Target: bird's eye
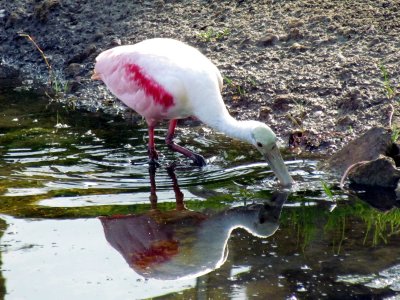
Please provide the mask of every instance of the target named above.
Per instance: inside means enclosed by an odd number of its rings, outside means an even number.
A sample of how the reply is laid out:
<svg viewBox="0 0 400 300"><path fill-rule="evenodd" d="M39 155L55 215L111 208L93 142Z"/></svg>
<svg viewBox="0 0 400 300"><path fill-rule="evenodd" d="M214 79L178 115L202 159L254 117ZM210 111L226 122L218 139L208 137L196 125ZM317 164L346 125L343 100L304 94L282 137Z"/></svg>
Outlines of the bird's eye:
<svg viewBox="0 0 400 300"><path fill-rule="evenodd" d="M257 146L259 147L263 147L263 144L259 142L257 142Z"/></svg>

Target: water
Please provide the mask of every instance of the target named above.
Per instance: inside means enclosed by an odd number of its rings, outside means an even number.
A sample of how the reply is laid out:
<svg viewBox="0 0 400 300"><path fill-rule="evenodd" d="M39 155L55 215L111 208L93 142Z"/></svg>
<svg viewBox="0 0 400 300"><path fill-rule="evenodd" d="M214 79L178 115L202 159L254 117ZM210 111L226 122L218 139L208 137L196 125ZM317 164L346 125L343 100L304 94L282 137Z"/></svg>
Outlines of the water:
<svg viewBox="0 0 400 300"><path fill-rule="evenodd" d="M277 191L273 174L252 148L212 132L204 127L180 126L178 141L203 154L207 158L208 166L202 169L191 166L189 161L170 151L163 145L164 129L156 131L158 150L162 153L161 164L154 177L149 173L146 150L146 128L142 122L131 124L119 118L97 113L79 112L33 95L8 92L0 95L0 195L1 261L0 294L6 299L145 299L149 298L172 299L379 299L395 299L400 289L400 213L396 208L382 213L368 204L333 187L333 198L326 195L320 182L335 183L333 179L317 169L318 160L287 157L287 164L297 183L291 193ZM370 202L379 207L380 195L368 194Z"/></svg>

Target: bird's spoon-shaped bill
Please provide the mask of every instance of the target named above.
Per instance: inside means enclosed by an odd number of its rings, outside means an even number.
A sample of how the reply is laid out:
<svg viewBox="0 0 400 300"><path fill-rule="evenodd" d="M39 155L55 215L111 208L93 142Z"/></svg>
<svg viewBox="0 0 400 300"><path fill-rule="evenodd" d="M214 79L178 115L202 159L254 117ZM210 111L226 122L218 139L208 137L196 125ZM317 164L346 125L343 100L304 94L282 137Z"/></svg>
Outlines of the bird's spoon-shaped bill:
<svg viewBox="0 0 400 300"><path fill-rule="evenodd" d="M281 154L277 146L276 146L271 149L271 150L263 152L262 153L265 159L277 177L282 187L289 188L293 185L293 180L289 173L281 155Z"/></svg>

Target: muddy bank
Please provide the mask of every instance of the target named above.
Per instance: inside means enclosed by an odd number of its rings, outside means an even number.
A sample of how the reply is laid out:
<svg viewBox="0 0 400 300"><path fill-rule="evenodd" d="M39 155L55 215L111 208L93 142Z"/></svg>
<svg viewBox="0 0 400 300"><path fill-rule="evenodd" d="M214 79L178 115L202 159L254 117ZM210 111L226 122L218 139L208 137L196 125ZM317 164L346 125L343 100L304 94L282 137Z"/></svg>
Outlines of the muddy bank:
<svg viewBox="0 0 400 300"><path fill-rule="evenodd" d="M300 139L299 145L313 151L334 152L346 142L373 126L387 125L389 108L379 65L385 66L393 86L400 85L400 7L397 0L387 1L374 0L330 1L225 1L217 3L202 1L93 1L53 0L38 1L16 0L0 4L0 81L3 86L16 86L41 90L48 81L48 70L40 54L28 40L18 33L30 34L40 46L49 60L58 84L57 89L68 92L61 101L73 102L75 106L90 110L104 110L110 113L124 113L125 108L111 96L101 84L89 80L94 59L99 52L120 44L131 44L151 37L170 37L184 41L198 48L219 67L225 79L224 98L232 114L241 119L252 118L264 121L275 129L286 145L292 130L307 131L306 138ZM396 108L394 119L398 116Z"/></svg>

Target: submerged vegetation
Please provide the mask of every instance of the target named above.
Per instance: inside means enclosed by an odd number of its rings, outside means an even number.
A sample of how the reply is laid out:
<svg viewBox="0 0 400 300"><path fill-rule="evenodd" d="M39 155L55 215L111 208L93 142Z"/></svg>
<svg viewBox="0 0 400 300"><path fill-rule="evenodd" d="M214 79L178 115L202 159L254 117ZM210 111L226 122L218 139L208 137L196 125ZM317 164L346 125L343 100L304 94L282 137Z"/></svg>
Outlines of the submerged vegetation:
<svg viewBox="0 0 400 300"><path fill-rule="evenodd" d="M287 227L292 229L296 234L298 246L304 251L308 247L312 246L313 241L322 233L325 240L330 241L333 253L338 254L343 253L343 243L347 240L351 240L355 243L361 243L361 245L374 247L388 242L390 238L400 234L400 212L397 208L387 212L378 211L362 201L354 198L354 200L341 202L330 212L329 210L324 210L317 206L311 206L303 205L298 208L284 210L281 221L283 229ZM324 224L321 228L320 224Z"/></svg>

